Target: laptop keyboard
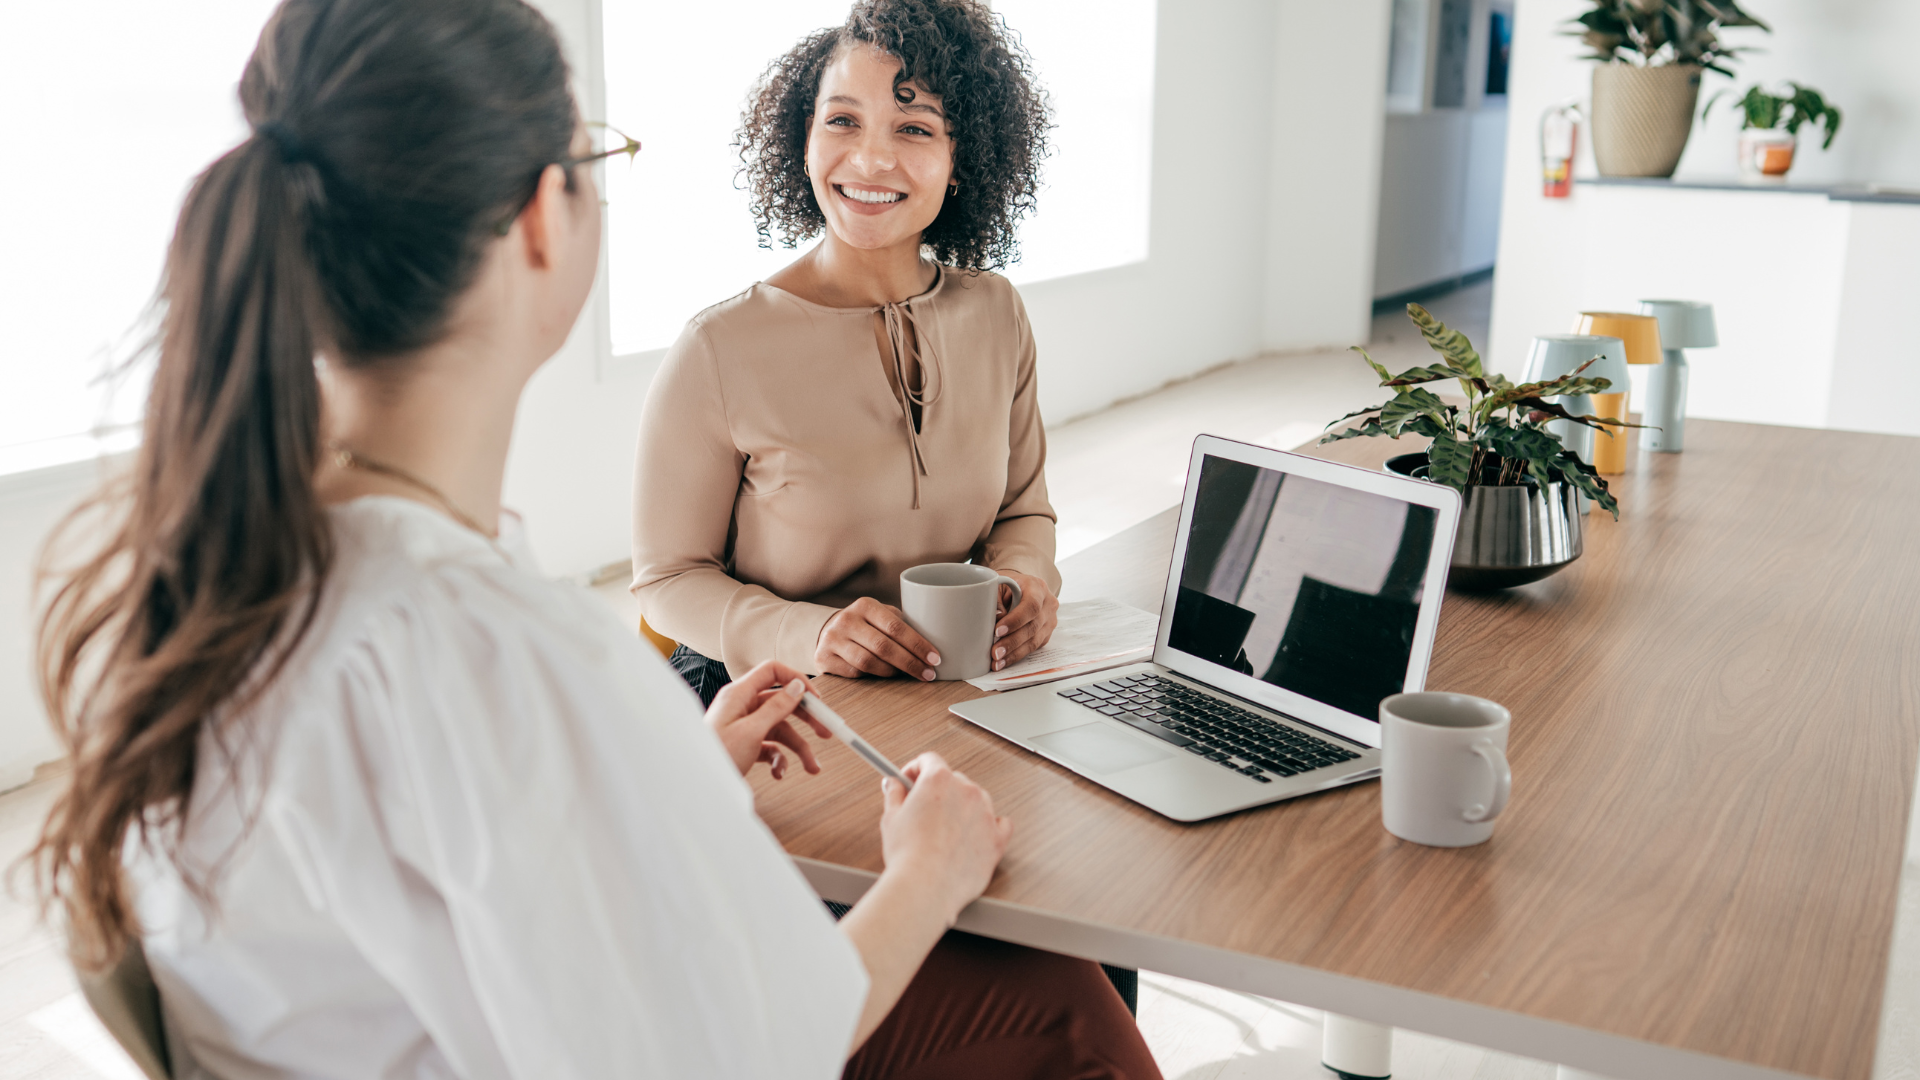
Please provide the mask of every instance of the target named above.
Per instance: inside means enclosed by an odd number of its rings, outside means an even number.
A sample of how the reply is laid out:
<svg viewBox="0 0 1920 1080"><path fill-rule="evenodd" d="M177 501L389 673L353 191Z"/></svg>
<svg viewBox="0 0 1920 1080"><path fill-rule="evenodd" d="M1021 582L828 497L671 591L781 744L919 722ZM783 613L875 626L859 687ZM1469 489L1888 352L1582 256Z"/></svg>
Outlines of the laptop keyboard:
<svg viewBox="0 0 1920 1080"><path fill-rule="evenodd" d="M1273 775L1290 776L1357 758L1357 754L1152 672L1057 691L1063 697L1120 721L1262 783L1270 783Z"/></svg>

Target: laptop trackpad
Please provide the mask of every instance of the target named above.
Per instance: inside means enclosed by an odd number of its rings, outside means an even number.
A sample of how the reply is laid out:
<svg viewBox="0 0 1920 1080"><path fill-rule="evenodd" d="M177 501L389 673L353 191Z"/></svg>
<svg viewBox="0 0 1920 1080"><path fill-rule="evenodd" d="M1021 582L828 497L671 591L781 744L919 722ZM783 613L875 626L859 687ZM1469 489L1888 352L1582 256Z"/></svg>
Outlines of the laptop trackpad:
<svg viewBox="0 0 1920 1080"><path fill-rule="evenodd" d="M1169 754L1098 722L1094 722L1032 738L1027 741L1047 754L1091 774L1110 774L1169 758Z"/></svg>

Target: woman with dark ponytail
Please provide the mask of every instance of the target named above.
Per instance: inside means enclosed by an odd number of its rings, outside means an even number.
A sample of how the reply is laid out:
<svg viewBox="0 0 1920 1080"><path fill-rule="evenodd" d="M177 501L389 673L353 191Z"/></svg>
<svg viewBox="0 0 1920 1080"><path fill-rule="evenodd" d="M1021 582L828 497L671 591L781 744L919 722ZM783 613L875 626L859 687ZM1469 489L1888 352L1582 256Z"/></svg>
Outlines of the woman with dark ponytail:
<svg viewBox="0 0 1920 1080"><path fill-rule="evenodd" d="M541 578L499 493L516 406L528 379L565 341L592 286L602 229L592 147L568 89L568 70L550 25L520 0L285 0L266 26L239 88L253 136L209 166L189 191L167 261L155 374L134 472L73 522L104 527L98 552L60 573L39 637L43 692L68 749L72 773L31 857L43 898L63 911L78 958L101 966L140 946L158 983L175 1077L379 1077L1158 1076L1124 1010L1090 964L942 933L987 883L1011 833L983 791L931 754L910 764L914 790L886 789L881 828L889 867L837 928L753 812L742 776L758 762L819 769L796 709L805 680L773 661L744 674L701 715L683 682L590 596Z"/></svg>

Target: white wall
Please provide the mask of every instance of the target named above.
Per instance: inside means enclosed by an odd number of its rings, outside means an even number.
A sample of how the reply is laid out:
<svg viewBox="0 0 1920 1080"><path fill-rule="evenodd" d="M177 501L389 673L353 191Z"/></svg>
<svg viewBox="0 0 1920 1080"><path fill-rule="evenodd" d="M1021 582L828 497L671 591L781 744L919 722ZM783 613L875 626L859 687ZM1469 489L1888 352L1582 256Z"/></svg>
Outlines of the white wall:
<svg viewBox="0 0 1920 1080"><path fill-rule="evenodd" d="M521 402L509 462L503 501L524 515L531 544L544 571L557 575L579 575L627 556L632 463L639 415L653 366L613 362L611 354L605 250L599 278L589 303L567 344L534 378ZM529 0L553 21L574 71L576 96L587 117L605 115L598 0Z"/></svg>
<svg viewBox="0 0 1920 1080"><path fill-rule="evenodd" d="M1538 237L1525 253L1503 252L1495 290L1496 367L1515 376L1531 335L1570 332L1580 310L1636 311L1641 298L1664 297L1705 300L1714 304L1720 345L1690 351L1689 416L1801 426L1822 426L1826 421L1853 204L1832 202L1820 193L1647 188L1634 186L1587 186L1565 201L1554 234ZM1712 238L1680 249L1641 239L1644 235ZM1920 206L1890 208L1920 219Z"/></svg>
<svg viewBox="0 0 1920 1080"><path fill-rule="evenodd" d="M1825 400L1825 426L1838 428L1920 436L1920 413L1895 403L1894 394L1910 386L1914 370L1920 369L1920 341L1916 340L1911 319L1920 278L1920 206L1851 204L1852 222L1843 273L1848 286L1839 303L1833 370Z"/></svg>
<svg viewBox="0 0 1920 1080"><path fill-rule="evenodd" d="M1577 60L1583 48L1575 39L1564 36L1564 23L1586 9L1581 0L1519 0L1515 11L1509 81L1509 114L1497 267L1489 339L1480 350L1492 368L1514 377L1520 373L1532 335L1567 331L1566 327L1536 325L1532 312L1559 309L1572 313L1581 310L1580 285L1567 274L1517 274L1515 267L1551 265L1559 250L1557 241L1577 226L1573 200L1542 198L1538 120L1548 107L1569 100L1587 100L1591 64ZM1588 125L1582 124L1575 154L1575 176L1590 177L1594 174Z"/></svg>
<svg viewBox="0 0 1920 1080"><path fill-rule="evenodd" d="M1403 293L1485 267L1464 265L1464 209L1468 200L1467 150L1470 137L1470 115L1459 108L1416 113L1397 113L1386 116L1375 274L1371 294L1377 298Z"/></svg>
<svg viewBox="0 0 1920 1080"><path fill-rule="evenodd" d="M6 477L0 490L0 592L0 672L0 792L29 781L36 766L60 756L61 751L40 707L33 658L34 609L31 601L35 587L33 577L42 542L52 528L104 475L103 469L124 464L124 458L111 463L83 462Z"/></svg>
<svg viewBox="0 0 1920 1080"><path fill-rule="evenodd" d="M1277 4L1248 0L1164 0L1159 11L1148 259L1129 266L1026 285L1021 288L1039 347L1042 414L1051 422L1092 411L1119 398L1144 392L1186 373L1259 352L1265 268L1269 155Z"/></svg>
<svg viewBox="0 0 1920 1080"><path fill-rule="evenodd" d="M1366 339L1387 32L1387 0L1328 5L1299 0L1162 0L1157 43L1150 254L1141 264L1022 287L1040 350L1042 411L1053 424L1219 364L1261 353L1354 343ZM1343 42L1336 57L1327 43Z"/></svg>
<svg viewBox="0 0 1920 1080"><path fill-rule="evenodd" d="M1369 335L1383 140L1391 0L1344 0L1340 3L1281 0L1277 19L1271 136L1264 320L1259 345L1262 350L1283 351L1364 343ZM1164 23L1181 5L1171 5L1162 17Z"/></svg>

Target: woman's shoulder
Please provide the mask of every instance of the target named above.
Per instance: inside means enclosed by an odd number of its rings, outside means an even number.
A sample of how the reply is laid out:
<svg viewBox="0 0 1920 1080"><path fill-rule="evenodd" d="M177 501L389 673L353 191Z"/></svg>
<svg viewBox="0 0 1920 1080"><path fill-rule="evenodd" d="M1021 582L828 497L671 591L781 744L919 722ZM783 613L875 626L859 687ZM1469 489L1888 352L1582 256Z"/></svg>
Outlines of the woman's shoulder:
<svg viewBox="0 0 1920 1080"><path fill-rule="evenodd" d="M942 264L942 275L937 300L955 308L977 309L995 316L1018 312L1024 317L1024 307L1017 289L1005 276L990 270L964 270Z"/></svg>
<svg viewBox="0 0 1920 1080"><path fill-rule="evenodd" d="M336 556L310 630L251 713L271 733L269 759L314 762L345 743L387 784L400 781L390 767L412 748L454 740L445 753L473 753L551 767L568 745L606 748L619 740L618 728L636 724L651 729L668 717L698 725L699 707L670 669L648 659L634 631L621 625L609 606L582 588L548 578L534 570L516 526L505 526L497 543L464 529L423 505L396 498L362 498L331 510Z"/></svg>
<svg viewBox="0 0 1920 1080"><path fill-rule="evenodd" d="M262 667L271 677L219 731L247 731L246 739L230 739L211 728L201 747L201 772L223 779L195 792L219 813L197 815L196 845L217 852L247 833L241 810L260 798L269 810L299 814L327 802L327 791L392 792L406 772L395 765L410 730L432 728L443 721L441 706L456 701L472 731L484 731L486 710L512 707L510 691L533 671L560 678L579 673L551 671L551 657L592 654L591 610L567 610L555 602L559 586L529 571L516 524L504 524L500 541L491 542L418 502L375 495L332 506L327 513L333 553L313 610L297 639L287 630L289 652Z"/></svg>
<svg viewBox="0 0 1920 1080"><path fill-rule="evenodd" d="M733 296L712 305L695 314L687 323L682 339L699 334L708 338L759 337L783 332L797 326L813 322L821 316L843 314L836 310L806 301L792 293L763 281L755 283Z"/></svg>
<svg viewBox="0 0 1920 1080"><path fill-rule="evenodd" d="M590 595L540 575L517 517L504 514L500 537L491 540L452 522L436 510L402 498L376 497L353 500L330 511L336 556L310 633L286 671L298 681L331 683L362 659L375 659L392 689L418 680L482 677L505 646L586 658L605 652L622 636L610 612Z"/></svg>

